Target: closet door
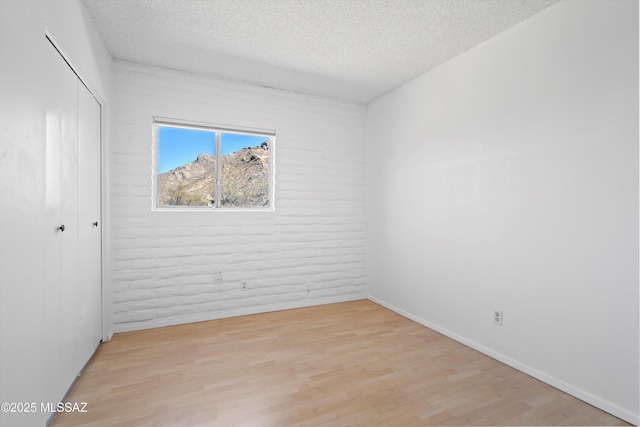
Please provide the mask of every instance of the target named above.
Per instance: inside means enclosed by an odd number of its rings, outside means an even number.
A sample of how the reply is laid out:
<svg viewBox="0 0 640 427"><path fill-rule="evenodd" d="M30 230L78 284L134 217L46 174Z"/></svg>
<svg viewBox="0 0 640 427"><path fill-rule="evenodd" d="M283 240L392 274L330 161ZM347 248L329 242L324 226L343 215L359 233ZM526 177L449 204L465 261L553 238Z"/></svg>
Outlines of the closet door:
<svg viewBox="0 0 640 427"><path fill-rule="evenodd" d="M61 400L99 344L101 335L101 225L100 144L100 106L56 49L47 41L45 64L47 72L46 93L47 100L46 121L46 180L47 196L45 213L51 226L47 230L47 289L45 297L47 301L45 314L51 375L48 390L52 402Z"/></svg>
<svg viewBox="0 0 640 427"><path fill-rule="evenodd" d="M73 259L73 254L77 254L77 231L74 219L75 194L73 178L74 172L66 164L68 158L73 156L77 127L77 79L57 51L47 42L44 65L47 71L47 79L44 87L47 100L46 117L46 190L45 213L48 225L45 231L45 242L47 253L47 271L45 323L49 361L49 370L47 391L52 402L61 399L74 377L68 364L72 335L68 330L69 324L63 318L64 310L70 306L68 299L73 294L69 289L76 276L77 259Z"/></svg>
<svg viewBox="0 0 640 427"><path fill-rule="evenodd" d="M63 107L61 149L61 190L60 201L61 221L65 228L60 235L61 241L62 301L62 341L63 359L62 370L65 378L74 378L79 371L78 367L81 363L78 352L78 330L75 315L78 304L78 260L79 252L78 206L78 84L76 75L67 67L63 81L64 93L59 94L65 103Z"/></svg>
<svg viewBox="0 0 640 427"><path fill-rule="evenodd" d="M78 210L79 256L78 297L78 324L79 356L83 365L94 353L101 339L101 225L101 168L100 153L101 129L100 106L88 89L78 80Z"/></svg>

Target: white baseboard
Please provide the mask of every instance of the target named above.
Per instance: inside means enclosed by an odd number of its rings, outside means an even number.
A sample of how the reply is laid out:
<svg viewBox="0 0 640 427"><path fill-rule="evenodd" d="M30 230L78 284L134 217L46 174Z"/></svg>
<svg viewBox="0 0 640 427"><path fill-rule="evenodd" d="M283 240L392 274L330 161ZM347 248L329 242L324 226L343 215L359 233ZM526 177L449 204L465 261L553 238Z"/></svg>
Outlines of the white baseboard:
<svg viewBox="0 0 640 427"><path fill-rule="evenodd" d="M585 402L636 426L640 424L640 415L627 410L616 405L564 382L524 364L492 350L482 345L425 320L390 304L373 296L369 295L368 299L403 316L482 353L503 363L529 375L554 387Z"/></svg>
<svg viewBox="0 0 640 427"><path fill-rule="evenodd" d="M103 342L107 342L110 341L114 334L114 329L112 328L105 334L107 335L103 337Z"/></svg>

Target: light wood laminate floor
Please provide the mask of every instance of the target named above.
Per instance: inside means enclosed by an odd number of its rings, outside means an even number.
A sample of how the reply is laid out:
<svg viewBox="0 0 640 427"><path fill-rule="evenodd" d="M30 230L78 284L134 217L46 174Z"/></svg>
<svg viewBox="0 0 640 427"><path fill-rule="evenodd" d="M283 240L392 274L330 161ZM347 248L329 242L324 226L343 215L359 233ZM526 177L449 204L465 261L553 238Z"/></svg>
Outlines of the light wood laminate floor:
<svg viewBox="0 0 640 427"><path fill-rule="evenodd" d="M629 425L612 416L512 368L367 300L268 313L119 334L101 347L68 398L67 402L87 402L86 413L59 413L52 425L56 427L73 426L372 426L481 425Z"/></svg>

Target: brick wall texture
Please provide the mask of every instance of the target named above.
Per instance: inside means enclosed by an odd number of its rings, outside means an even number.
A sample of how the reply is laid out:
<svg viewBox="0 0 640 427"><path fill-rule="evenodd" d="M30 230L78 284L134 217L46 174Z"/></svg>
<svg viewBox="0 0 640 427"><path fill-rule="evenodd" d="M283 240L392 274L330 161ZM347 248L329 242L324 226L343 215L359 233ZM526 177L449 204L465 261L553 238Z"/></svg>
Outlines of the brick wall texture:
<svg viewBox="0 0 640 427"><path fill-rule="evenodd" d="M110 274L112 279L114 330L118 332L283 309L366 298L366 179L364 121L367 107L197 75L116 61L114 65L115 104L110 152ZM169 212L152 210L152 116L157 116L235 126L275 130L275 212ZM243 280L249 285L245 292L240 288Z"/></svg>

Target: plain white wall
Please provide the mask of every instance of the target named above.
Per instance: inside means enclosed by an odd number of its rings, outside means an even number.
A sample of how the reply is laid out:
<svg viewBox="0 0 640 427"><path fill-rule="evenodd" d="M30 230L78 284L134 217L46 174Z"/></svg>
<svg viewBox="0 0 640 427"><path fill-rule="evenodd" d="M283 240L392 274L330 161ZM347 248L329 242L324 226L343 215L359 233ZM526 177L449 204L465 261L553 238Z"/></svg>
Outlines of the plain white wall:
<svg viewBox="0 0 640 427"><path fill-rule="evenodd" d="M0 4L0 402L36 402L39 411L31 414L0 413L0 424L4 426L42 425L50 414L40 412L40 402L58 402L63 396L53 395L49 378L59 367L54 365L51 353L59 350L59 344L46 334L45 315L45 275L46 255L43 237L50 226L45 219L45 153L45 118L44 87L47 83L47 70L41 65L45 50L51 48L45 38L45 24L49 26L84 75L103 99L109 103L111 58L79 0L40 1L2 0Z"/></svg>
<svg viewBox="0 0 640 427"><path fill-rule="evenodd" d="M372 299L546 381L631 422L638 423L639 304L638 281L638 7L637 1L579 1L562 1L370 104L367 118L369 225L370 232L368 282ZM493 308L503 310L504 326L492 325Z"/></svg>
<svg viewBox="0 0 640 427"><path fill-rule="evenodd" d="M115 331L123 331L304 306L366 298L366 221L365 106L356 105L193 74L116 61L114 69L115 104L111 195L112 199L112 266ZM172 212L151 210L152 116L157 116L245 127L275 130L275 212ZM241 291L241 281L248 281L249 291Z"/></svg>

